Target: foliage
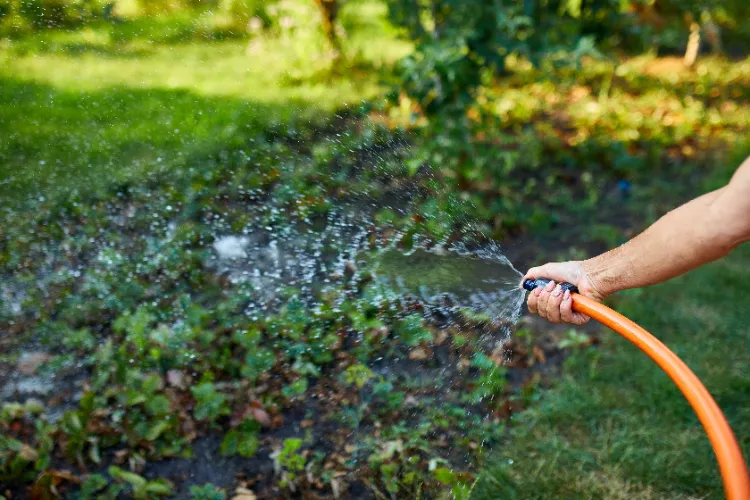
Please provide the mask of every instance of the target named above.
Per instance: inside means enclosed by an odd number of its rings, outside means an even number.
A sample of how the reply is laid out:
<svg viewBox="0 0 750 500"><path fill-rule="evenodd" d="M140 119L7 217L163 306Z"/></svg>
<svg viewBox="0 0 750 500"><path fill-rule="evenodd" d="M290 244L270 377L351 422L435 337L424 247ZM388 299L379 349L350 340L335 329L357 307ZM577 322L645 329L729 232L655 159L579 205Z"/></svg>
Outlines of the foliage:
<svg viewBox="0 0 750 500"><path fill-rule="evenodd" d="M508 74L498 82L484 74L469 92L476 115L432 116L428 126L401 132L402 110L365 102L380 92L374 81L409 47L381 26L383 4L351 1L339 12L349 37L343 47L357 60L334 77L320 74L318 27L271 25L251 40L210 35L218 16L183 10L75 28L14 35L0 45L0 133L8 146L0 151L4 222L0 234L0 327L8 332L2 360L14 366L26 350L43 350L53 358L19 380L53 388L36 402L10 403L0 411L0 483L87 499L188 494L157 479L165 458L180 458L186 466L201 467L191 448L214 442L228 469L241 462L247 471L270 470L269 450L275 450L276 479L267 474L254 488L261 495L331 496L358 480L381 497L466 498L476 467L504 442L510 415L545 402L548 380L531 372L542 371L546 349L584 364L586 374L601 375L598 350L567 349L593 341L579 333L542 345L536 329L511 337L514 356L508 366L502 353L484 351L477 340L488 335L488 318L458 311L455 318L432 317L420 304L388 292L374 282L367 262L394 233L408 242L495 238L526 233L524 251L540 260L569 255L581 256L617 243L694 190L723 160L724 149L746 135L748 61L700 60L693 71L658 70L664 60L584 61L579 68L529 67L521 56L502 60ZM302 292L302 284L274 287L234 278L218 268L213 245L224 234L258 239L310 229L339 216L343 208L368 210L378 205L359 248L363 255L322 287ZM300 19L316 7L310 2L284 2L274 14ZM556 43L589 32L569 12L562 15L571 28ZM319 248L324 257L347 240L346 232ZM512 456L549 458L541 448ZM221 495L205 485L199 494ZM574 411L560 421L577 421Z"/></svg>
<svg viewBox="0 0 750 500"><path fill-rule="evenodd" d="M195 485L190 487L190 500L226 500L227 496L223 490L210 483L207 483L202 486Z"/></svg>
<svg viewBox="0 0 750 500"><path fill-rule="evenodd" d="M205 382L197 386L191 387L191 391L196 400L194 415L197 420L207 420L210 422L215 420L222 415L228 414L229 410L226 404L226 397L221 393L216 391L214 384L209 382Z"/></svg>
<svg viewBox="0 0 750 500"><path fill-rule="evenodd" d="M471 395L474 402L479 402L486 398L492 399L496 397L500 397L504 392L507 384L506 377L507 369L499 365L493 360L481 353L476 353L471 362L472 365L479 370L480 374L475 381L476 387Z"/></svg>
<svg viewBox="0 0 750 500"><path fill-rule="evenodd" d="M597 48L610 49L614 47L641 50L655 47L653 42L683 51L689 27L688 17L698 21L725 20L725 28L731 28L735 19L746 19L747 6L743 1L718 4L701 0L685 2L668 0L655 2L608 0L498 1L439 1L387 0L392 21L403 29L415 45L415 51L400 62L396 91L405 92L428 116L443 113L462 113L475 103L481 86L508 72L508 61L520 58L536 66L546 62L557 64L577 63L584 56L602 57Z"/></svg>
<svg viewBox="0 0 750 500"><path fill-rule="evenodd" d="M171 495L174 486L166 480L160 479L150 481L134 473L126 471L115 466L111 466L108 470L110 476L129 485L132 497L137 500L149 500L161 498Z"/></svg>
<svg viewBox="0 0 750 500"><path fill-rule="evenodd" d="M222 442L220 451L222 455L238 455L247 458L254 456L259 445L257 436L261 427L256 420L249 419L245 419L238 427L229 431L225 436Z"/></svg>
<svg viewBox="0 0 750 500"><path fill-rule="evenodd" d="M372 370L366 366L361 364L354 364L356 365L349 366L344 373L344 378L347 384L356 386L359 389L363 388L374 376Z"/></svg>
<svg viewBox="0 0 750 500"><path fill-rule="evenodd" d="M401 61L399 87L418 103L425 112L431 115L452 110L464 110L474 103L481 84L506 71L507 57L523 55L535 64L546 56L564 49L572 50L577 42L579 49L585 48L587 42L579 37L589 16L597 17L600 10L619 10L619 2L604 0L582 11L581 2L569 1L538 2L468 1L438 1L418 2L410 0L390 0L389 4L391 16L395 23L405 28L409 36L415 43L415 52Z"/></svg>
<svg viewBox="0 0 750 500"><path fill-rule="evenodd" d="M303 442L301 439L293 438L288 438L284 440L282 448L278 450L272 455L275 465L281 476L280 485L283 487L289 487L294 490L296 482L299 478L300 474L305 470L306 460L305 456L300 452Z"/></svg>
<svg viewBox="0 0 750 500"><path fill-rule="evenodd" d="M28 28L37 29L44 29L66 27L83 24L97 18L104 18L111 17L114 2L109 0L1 0L0 5L0 28L6 27L18 32Z"/></svg>

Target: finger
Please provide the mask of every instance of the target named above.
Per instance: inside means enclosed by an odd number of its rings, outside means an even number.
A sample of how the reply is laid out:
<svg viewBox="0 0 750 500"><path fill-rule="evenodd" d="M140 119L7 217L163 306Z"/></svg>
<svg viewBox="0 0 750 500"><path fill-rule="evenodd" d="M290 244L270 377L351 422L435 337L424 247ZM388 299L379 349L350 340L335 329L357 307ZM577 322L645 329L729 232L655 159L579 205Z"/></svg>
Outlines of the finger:
<svg viewBox="0 0 750 500"><path fill-rule="evenodd" d="M555 286L555 287L551 293L547 305L547 318L550 322L555 323L559 323L561 315L560 306L563 299L563 293L561 288L559 284Z"/></svg>
<svg viewBox="0 0 750 500"><path fill-rule="evenodd" d="M561 303L560 308L561 320L566 323L575 324L575 314L572 309L572 302L573 304L571 293L567 289L563 295L563 299Z"/></svg>
<svg viewBox="0 0 750 500"><path fill-rule="evenodd" d="M533 267L528 270L524 276L522 282L528 279L534 279L544 277L544 270L545 266L540 266L536 267Z"/></svg>
<svg viewBox="0 0 750 500"><path fill-rule="evenodd" d="M555 286L556 285L554 281L550 281L544 288L541 292L538 298L537 307L539 316L546 318L547 316L547 304L550 298L551 293Z"/></svg>
<svg viewBox="0 0 750 500"><path fill-rule="evenodd" d="M563 300L560 306L561 318L562 322L580 326L586 323L590 320L590 317L577 312L573 311L573 301L571 292L567 289L563 296Z"/></svg>
<svg viewBox="0 0 750 500"><path fill-rule="evenodd" d="M586 324L590 319L590 317L580 313L574 313L573 321L572 323L577 326L580 326Z"/></svg>
<svg viewBox="0 0 750 500"><path fill-rule="evenodd" d="M528 295L527 305L530 313L534 314L538 314L538 298L541 291L541 288L536 288Z"/></svg>

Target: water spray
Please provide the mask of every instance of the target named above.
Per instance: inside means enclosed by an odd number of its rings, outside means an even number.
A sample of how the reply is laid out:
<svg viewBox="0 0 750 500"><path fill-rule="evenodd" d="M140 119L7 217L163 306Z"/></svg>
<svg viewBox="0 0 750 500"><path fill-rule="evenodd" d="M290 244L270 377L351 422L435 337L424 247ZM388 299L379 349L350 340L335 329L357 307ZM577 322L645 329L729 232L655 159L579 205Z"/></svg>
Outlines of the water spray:
<svg viewBox="0 0 750 500"><path fill-rule="evenodd" d="M594 319L607 326L628 340L650 357L675 383L691 405L705 429L718 461L727 498L731 500L750 500L750 475L740 447L733 432L721 410L703 384L684 362L665 345L650 333L629 319L606 306L594 300L579 294L577 287L569 283L563 283L560 288L571 291L573 309ZM523 288L530 291L546 285L551 280L543 279L530 280L523 281Z"/></svg>

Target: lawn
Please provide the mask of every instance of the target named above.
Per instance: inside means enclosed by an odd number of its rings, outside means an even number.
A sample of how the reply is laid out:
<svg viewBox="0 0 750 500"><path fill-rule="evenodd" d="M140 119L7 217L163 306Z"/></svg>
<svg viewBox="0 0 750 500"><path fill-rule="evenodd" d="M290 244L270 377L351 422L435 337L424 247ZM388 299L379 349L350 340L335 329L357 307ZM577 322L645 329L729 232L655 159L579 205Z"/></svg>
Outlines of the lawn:
<svg viewBox="0 0 750 500"><path fill-rule="evenodd" d="M255 47L245 38L207 41L199 21L171 16L149 22L137 19L114 25L105 23L75 31L62 30L46 34L0 40L0 132L3 138L2 161L3 195L36 190L48 193L53 186L63 186L66 190L147 176L158 171L171 170L192 154L232 148L237 138L280 126L305 127L346 106L355 107L376 96L381 66L391 64L408 50L408 44L393 39L384 25L383 5L360 4L362 17L348 45L350 61L338 75L330 76L332 61L320 47L316 28L306 26L303 20L315 13L305 4L300 2L293 34L255 41ZM379 40L377 53L368 42L373 38Z"/></svg>
<svg viewBox="0 0 750 500"><path fill-rule="evenodd" d="M536 70L521 60L509 62L510 76L484 85L477 99L487 120L472 125L470 142L447 121L425 126L413 103L384 104L393 64L411 48L386 22L384 4L358 1L341 13L349 32L342 60L332 59L318 31L304 24L313 3L285 2L292 20L288 32L254 38L215 27L213 15L143 18L9 37L0 41L0 197L5 217L0 232L0 494L8 498L241 498L670 498L721 497L719 475L703 432L679 393L647 358L608 331L559 329L526 320L520 327L465 308L436 309L381 284L374 265L383 248L457 244L494 249L497 241L516 264L527 266L546 259L578 257L618 244L680 201L725 181L745 150L750 61L703 57L694 70L681 69L672 58L637 57L620 60L586 60L580 69ZM748 380L744 298L747 294L744 248L728 259L668 284L612 298L612 305L663 339L695 370L715 396L748 450ZM515 304L521 296L510 286L503 296ZM424 278L444 281L449 269Z"/></svg>

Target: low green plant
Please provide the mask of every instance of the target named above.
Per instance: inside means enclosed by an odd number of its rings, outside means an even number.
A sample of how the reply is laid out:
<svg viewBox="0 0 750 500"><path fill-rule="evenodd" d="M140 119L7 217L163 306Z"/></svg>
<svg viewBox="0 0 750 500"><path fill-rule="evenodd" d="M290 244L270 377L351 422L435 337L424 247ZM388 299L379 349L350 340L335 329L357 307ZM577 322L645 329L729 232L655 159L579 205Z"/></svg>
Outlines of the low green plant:
<svg viewBox="0 0 750 500"><path fill-rule="evenodd" d="M361 389L372 380L375 376L371 369L363 364L359 363L349 366L344 373L344 380L347 385L352 385L359 389Z"/></svg>
<svg viewBox="0 0 750 500"><path fill-rule="evenodd" d="M501 396L505 393L508 383L506 378L507 372L507 368L500 366L493 360L484 354L480 353L476 353L471 361L471 366L475 367L479 371L479 375L474 382L475 387L469 397L474 402L480 402L488 399L491 400L496 399L499 403Z"/></svg>
<svg viewBox="0 0 750 500"><path fill-rule="evenodd" d="M129 492L132 497L137 500L153 500L170 496L173 492L173 485L169 481L162 479L158 479L150 481L137 474L127 471L115 466L109 466L108 471L112 478L128 485L130 490Z"/></svg>
<svg viewBox="0 0 750 500"><path fill-rule="evenodd" d="M103 474L91 474L86 476L81 484L79 493L82 500L115 500L121 492L126 488L126 484L118 483L112 484Z"/></svg>
<svg viewBox="0 0 750 500"><path fill-rule="evenodd" d="M227 403L227 399L225 395L217 391L214 384L210 382L205 382L190 388L196 402L193 412L194 417L199 420L205 420L209 422L213 422L221 416L229 414L229 409Z"/></svg>
<svg viewBox="0 0 750 500"><path fill-rule="evenodd" d="M560 349L573 349L578 347L591 345L592 341L591 337L584 332L570 328L566 333L564 338L557 344Z"/></svg>
<svg viewBox="0 0 750 500"><path fill-rule="evenodd" d="M281 391L282 395L288 399L293 400L302 396L305 394L308 388L308 381L306 377L301 377L295 381L290 384L286 385Z"/></svg>
<svg viewBox="0 0 750 500"><path fill-rule="evenodd" d="M254 456L258 448L259 444L258 435L261 427L255 419L244 419L238 426L225 434L220 449L221 455L238 455L247 458Z"/></svg>
<svg viewBox="0 0 750 500"><path fill-rule="evenodd" d="M305 470L307 460L300 450L303 443L302 439L294 438L286 438L283 443L282 448L272 454L276 468L279 472L281 476L279 483L281 487L295 489L301 473Z"/></svg>
<svg viewBox="0 0 750 500"><path fill-rule="evenodd" d="M201 486L195 485L190 487L190 500L226 500L227 496L226 492L222 489L210 483L207 483Z"/></svg>
<svg viewBox="0 0 750 500"><path fill-rule="evenodd" d="M408 346L413 347L424 342L428 342L432 340L432 333L424 325L424 318L419 314L413 314L401 319L399 319L394 326L394 332L400 340L401 340Z"/></svg>

